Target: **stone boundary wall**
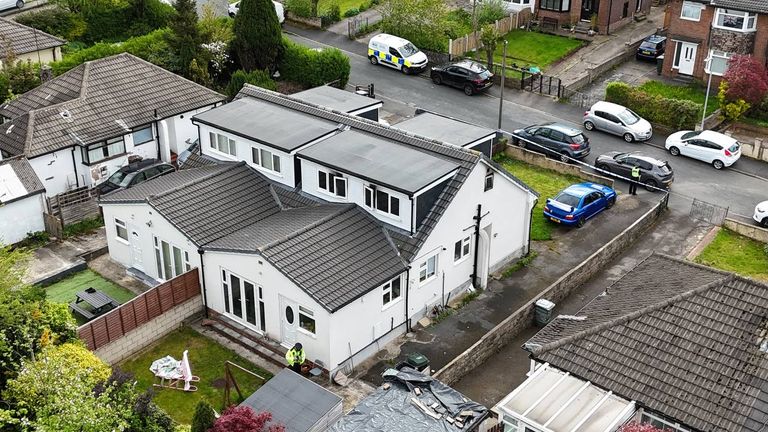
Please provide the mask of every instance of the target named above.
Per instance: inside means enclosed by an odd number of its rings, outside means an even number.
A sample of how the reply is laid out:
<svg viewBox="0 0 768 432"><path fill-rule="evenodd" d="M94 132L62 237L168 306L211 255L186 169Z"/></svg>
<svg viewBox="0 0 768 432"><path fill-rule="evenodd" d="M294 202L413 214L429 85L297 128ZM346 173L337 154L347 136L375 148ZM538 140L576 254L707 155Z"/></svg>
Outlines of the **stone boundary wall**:
<svg viewBox="0 0 768 432"><path fill-rule="evenodd" d="M576 176L588 181L605 185L614 188L614 181L613 179L582 170L578 165L573 165L565 163L549 158L542 154L510 145L507 146L503 153L511 158L525 162L533 165L565 174Z"/></svg>
<svg viewBox="0 0 768 432"><path fill-rule="evenodd" d="M122 337L103 346L94 352L97 356L108 364L113 365L131 356L172 331L178 328L191 317L201 313L203 309L202 296L195 297L165 312L157 317L127 333ZM166 353L178 356L181 353Z"/></svg>
<svg viewBox="0 0 768 432"><path fill-rule="evenodd" d="M286 20L290 22L295 23L313 28L322 29L322 22L321 18L317 17L301 17L296 15L289 11L287 11L285 16Z"/></svg>
<svg viewBox="0 0 768 432"><path fill-rule="evenodd" d="M754 224L749 224L730 218L726 218L723 224L723 227L742 235L763 243L768 244L768 229L762 228Z"/></svg>
<svg viewBox="0 0 768 432"><path fill-rule="evenodd" d="M515 338L520 332L534 324L534 305L537 300L544 298L557 303L569 295L574 290L589 280L639 238L648 228L654 224L663 213L667 206L669 195L665 194L659 202L634 223L608 242L580 264L572 269L484 335L474 344L433 375L450 386L456 383L459 379L481 365Z"/></svg>
<svg viewBox="0 0 768 432"><path fill-rule="evenodd" d="M607 72L614 67L634 58L636 52L641 43L644 38L643 38L628 45L626 45L622 53L603 63L592 68L586 68L579 78L570 83L563 83L563 85L567 87L568 90L574 91L578 91L594 81L603 74Z"/></svg>

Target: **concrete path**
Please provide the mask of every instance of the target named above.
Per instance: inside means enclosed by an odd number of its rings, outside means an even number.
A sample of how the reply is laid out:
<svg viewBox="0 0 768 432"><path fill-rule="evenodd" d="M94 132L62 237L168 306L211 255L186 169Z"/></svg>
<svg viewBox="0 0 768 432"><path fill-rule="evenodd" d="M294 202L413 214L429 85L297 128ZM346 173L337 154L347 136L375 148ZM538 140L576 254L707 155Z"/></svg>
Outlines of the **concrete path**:
<svg viewBox="0 0 768 432"><path fill-rule="evenodd" d="M590 301L605 290L609 285L623 276L642 260L654 251L682 258L708 233L712 226L701 222L692 221L686 213L669 210L644 237L593 279L579 288L564 301L557 305L555 314L575 314ZM491 407L524 381L530 365L529 354L520 347L540 329L532 327L520 335L485 363L453 386L473 400Z"/></svg>
<svg viewBox="0 0 768 432"><path fill-rule="evenodd" d="M85 235L59 242L54 242L34 250L24 281L32 284L50 281L60 274L82 270L86 267L86 263L82 256L86 254L101 250L107 247L104 228L102 227L92 234Z"/></svg>
<svg viewBox="0 0 768 432"><path fill-rule="evenodd" d="M357 20L364 23L366 19L369 26L378 22L382 19L381 13L375 8L370 8L354 17L344 18L340 21L326 28L326 31L348 37L348 21ZM345 11L341 11L342 15Z"/></svg>

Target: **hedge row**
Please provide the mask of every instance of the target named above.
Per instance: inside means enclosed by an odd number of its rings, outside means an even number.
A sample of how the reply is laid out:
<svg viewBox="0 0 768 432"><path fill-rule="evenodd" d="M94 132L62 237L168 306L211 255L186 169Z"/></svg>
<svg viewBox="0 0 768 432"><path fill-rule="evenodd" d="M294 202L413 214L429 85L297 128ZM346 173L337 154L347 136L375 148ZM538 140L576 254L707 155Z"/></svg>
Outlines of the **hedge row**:
<svg viewBox="0 0 768 432"><path fill-rule="evenodd" d="M606 100L615 103L622 105L634 111L639 115L652 123L663 125L676 129L693 129L703 109L702 105L691 101L665 98L658 95L651 95L621 82L611 82L606 89Z"/></svg>
<svg viewBox="0 0 768 432"><path fill-rule="evenodd" d="M290 81L296 82L308 87L316 87L338 80L339 87L344 87L349 79L350 69L349 58L336 48L312 49L295 43L284 36L283 41L285 48L284 54L278 66L281 78Z"/></svg>

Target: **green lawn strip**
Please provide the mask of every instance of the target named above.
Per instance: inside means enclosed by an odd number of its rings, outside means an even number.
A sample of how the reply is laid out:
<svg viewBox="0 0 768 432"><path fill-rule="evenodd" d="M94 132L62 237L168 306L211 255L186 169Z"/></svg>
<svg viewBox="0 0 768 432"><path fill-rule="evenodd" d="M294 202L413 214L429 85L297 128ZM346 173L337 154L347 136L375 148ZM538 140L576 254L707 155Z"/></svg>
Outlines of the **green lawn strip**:
<svg viewBox="0 0 768 432"><path fill-rule="evenodd" d="M521 269L529 266L535 259L538 255L538 252L532 250L530 253L511 265L503 271L502 276L503 278L507 278L516 272Z"/></svg>
<svg viewBox="0 0 768 432"><path fill-rule="evenodd" d="M198 388L196 392L186 392L178 390L155 387L154 402L163 409L177 422L183 424L190 424L197 402L204 399L214 407L220 414L223 410L225 374L224 363L228 360L267 379L273 377L270 373L259 368L233 352L187 327L183 327L161 339L139 355L120 364L120 369L134 373L137 381L137 388L149 390L156 381L149 368L153 361L169 355L180 361L184 350L189 350L189 358L192 374L201 378L199 383L195 383ZM245 399L263 384L259 379L232 367L233 374ZM233 386L230 393L236 403L241 402Z"/></svg>
<svg viewBox="0 0 768 432"><path fill-rule="evenodd" d="M721 229L711 243L696 257L695 261L702 264L762 280L768 282L768 252L764 244L726 229Z"/></svg>
<svg viewBox="0 0 768 432"><path fill-rule="evenodd" d="M766 120L756 119L748 117L743 117L738 121L743 123L761 127L768 128L768 121Z"/></svg>
<svg viewBox="0 0 768 432"><path fill-rule="evenodd" d="M135 297L134 293L104 278L97 273L89 269L87 269L70 276L45 288L47 298L51 301L59 303L68 304L76 300L76 293L91 287L107 294L121 304L125 303ZM87 320L78 314L74 313L73 314L79 326L87 322Z"/></svg>
<svg viewBox="0 0 768 432"><path fill-rule="evenodd" d="M542 168L509 158L502 158L497 160L511 173L541 194L533 212L531 232L531 240L551 240L552 223L545 218L543 214L543 208L547 198L552 198L563 189L570 185L583 182L584 180L574 176L558 173L554 171Z"/></svg>
<svg viewBox="0 0 768 432"><path fill-rule="evenodd" d="M503 38L508 41L507 48L507 65L515 63L520 67L535 65L544 71L549 66L584 45L583 41L565 37L521 30L513 30ZM496 48L493 61L500 64L503 54L503 43L499 43Z"/></svg>
<svg viewBox="0 0 768 432"><path fill-rule="evenodd" d="M370 5L370 0L319 0L318 5L318 15L322 15L327 12L329 8L332 4L337 3L339 6L340 13L342 14L342 18L344 18L344 13L348 10L354 8L359 9L362 4Z"/></svg>
<svg viewBox="0 0 768 432"><path fill-rule="evenodd" d="M658 81L647 81L637 88L649 94L658 95L666 98L687 100L704 105L706 94L706 89L696 85L679 86L671 85ZM716 110L719 106L716 96L713 93L709 98L707 105L706 114L709 115Z"/></svg>

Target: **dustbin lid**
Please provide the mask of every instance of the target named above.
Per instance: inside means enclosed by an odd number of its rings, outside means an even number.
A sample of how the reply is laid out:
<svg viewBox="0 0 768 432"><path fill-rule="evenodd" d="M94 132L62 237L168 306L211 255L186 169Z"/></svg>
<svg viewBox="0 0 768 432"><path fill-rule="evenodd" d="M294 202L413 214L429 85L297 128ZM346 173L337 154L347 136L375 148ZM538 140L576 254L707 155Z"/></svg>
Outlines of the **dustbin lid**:
<svg viewBox="0 0 768 432"><path fill-rule="evenodd" d="M662 54L658 56L657 59L662 60L665 58L664 55L665 54Z"/></svg>
<svg viewBox="0 0 768 432"><path fill-rule="evenodd" d="M422 368L430 363L428 359L425 355L418 353L412 353L406 356L406 363L418 369Z"/></svg>
<svg viewBox="0 0 768 432"><path fill-rule="evenodd" d="M540 299L535 302L535 307L543 309L549 311L553 310L556 304L546 299Z"/></svg>

